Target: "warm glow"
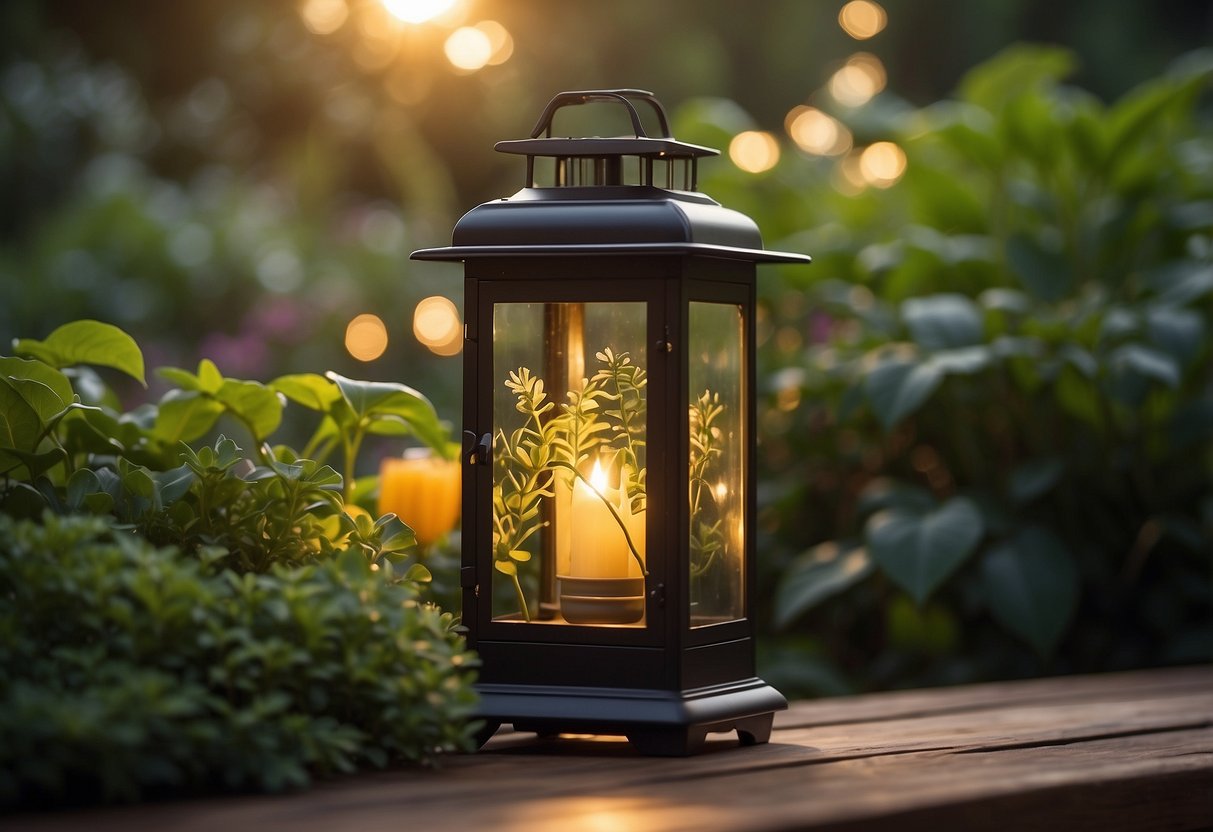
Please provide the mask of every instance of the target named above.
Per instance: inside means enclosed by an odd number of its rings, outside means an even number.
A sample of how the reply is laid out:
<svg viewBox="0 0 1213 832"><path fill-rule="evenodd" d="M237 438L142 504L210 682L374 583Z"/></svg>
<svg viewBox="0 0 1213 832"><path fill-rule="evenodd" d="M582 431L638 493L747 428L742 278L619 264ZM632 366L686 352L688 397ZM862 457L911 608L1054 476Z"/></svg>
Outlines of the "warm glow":
<svg viewBox="0 0 1213 832"><path fill-rule="evenodd" d="M393 16L406 23L418 24L427 22L442 15L454 7L456 0L381 0L383 5Z"/></svg>
<svg viewBox="0 0 1213 832"><path fill-rule="evenodd" d="M453 32L447 39L444 46L445 54L452 65L458 69L471 72L481 69L489 62L493 55L492 42L488 34L476 27L461 27Z"/></svg>
<svg viewBox="0 0 1213 832"><path fill-rule="evenodd" d="M862 173L860 166L860 152L850 152L839 161L833 183L836 190L845 195L850 196L857 195L865 189L868 184Z"/></svg>
<svg viewBox="0 0 1213 832"><path fill-rule="evenodd" d="M340 28L347 18L349 11L345 0L305 0L300 7L300 14L304 23L311 32L321 35L328 35Z"/></svg>
<svg viewBox="0 0 1213 832"><path fill-rule="evenodd" d="M512 56L514 48L513 38L503 25L493 20L487 20L476 24L475 29L483 33L489 40L491 51L490 57L487 61L488 65L499 65L505 63Z"/></svg>
<svg viewBox="0 0 1213 832"><path fill-rule="evenodd" d="M414 312L413 331L419 342L438 355L449 356L458 354L462 347L462 327L456 307L449 299L441 296L430 296L419 302Z"/></svg>
<svg viewBox="0 0 1213 832"><path fill-rule="evenodd" d="M853 107L861 106L885 88L887 76L884 66L878 58L868 53L857 53L847 60L845 65L838 69L830 79L829 88L831 95L842 104Z"/></svg>
<svg viewBox="0 0 1213 832"><path fill-rule="evenodd" d="M730 158L737 167L746 172L757 173L768 170L775 166L779 160L780 154L778 143L770 133L757 131L746 131L733 138L728 150Z"/></svg>
<svg viewBox="0 0 1213 832"><path fill-rule="evenodd" d="M606 473L602 468L599 460L595 460L595 462L589 478L591 487L600 494L605 494L609 486Z"/></svg>
<svg viewBox="0 0 1213 832"><path fill-rule="evenodd" d="M798 106L789 113L785 123L789 135L798 146L807 153L832 156L844 154L851 149L853 140L850 131L838 121L827 114L813 107L805 106Z"/></svg>
<svg viewBox="0 0 1213 832"><path fill-rule="evenodd" d="M382 320L374 314L360 314L348 324L345 337L345 346L350 355L360 361L368 362L377 359L385 352L388 342L387 330Z"/></svg>
<svg viewBox="0 0 1213 832"><path fill-rule="evenodd" d="M866 182L877 187L888 187L895 183L904 173L906 168L906 156L900 147L890 142L877 142L866 148L859 157L859 170Z"/></svg>
<svg viewBox="0 0 1213 832"><path fill-rule="evenodd" d="M838 19L840 25L847 34L858 40L862 40L870 38L877 34L885 28L887 21L887 16L883 7L871 0L852 0L841 9Z"/></svg>

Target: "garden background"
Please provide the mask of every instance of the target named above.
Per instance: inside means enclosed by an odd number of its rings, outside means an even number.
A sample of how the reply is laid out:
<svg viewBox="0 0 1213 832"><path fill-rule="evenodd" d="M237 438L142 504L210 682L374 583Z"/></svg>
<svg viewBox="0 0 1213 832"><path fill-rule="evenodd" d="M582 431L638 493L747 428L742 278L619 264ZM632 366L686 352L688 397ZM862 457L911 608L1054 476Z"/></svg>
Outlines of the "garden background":
<svg viewBox="0 0 1213 832"><path fill-rule="evenodd" d="M444 244L463 210L519 189L523 172L492 143L526 135L546 100L558 90L633 86L653 90L672 113L675 136L724 151L702 166L701 190L756 219L769 247L813 254L812 268L765 271L760 284L759 514L761 673L792 696L1206 661L1213 657L1213 382L1210 329L1213 324L1213 13L1206 3L1109 0L851 4L815 2L468 0L322 0L182 3L12 0L0 12L0 343L41 338L77 318L110 322L134 336L148 367L188 368L186 375L106 376L123 408L207 389L205 358L226 378L261 380L320 373L416 387L456 429L459 410L459 270L407 260L411 249ZM196 471L224 471L220 432L243 444L265 438L220 407ZM355 472L366 477L412 441L366 433ZM318 407L286 407L274 441L304 447ZM430 554L436 593L449 583L451 539ZM385 529L357 531L382 555Z"/></svg>

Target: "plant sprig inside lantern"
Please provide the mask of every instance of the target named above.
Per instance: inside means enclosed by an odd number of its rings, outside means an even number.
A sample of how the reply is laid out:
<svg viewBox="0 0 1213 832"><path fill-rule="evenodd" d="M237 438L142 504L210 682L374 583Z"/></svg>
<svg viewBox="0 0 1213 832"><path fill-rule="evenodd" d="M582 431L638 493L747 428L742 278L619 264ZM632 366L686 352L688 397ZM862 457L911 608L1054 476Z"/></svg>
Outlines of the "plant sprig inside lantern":
<svg viewBox="0 0 1213 832"><path fill-rule="evenodd" d="M525 423L509 434L500 429L495 439L499 453L495 455L505 475L495 478L493 497L493 534L494 568L511 578L524 621L532 618L519 577L519 564L532 562L532 552L524 547L547 522L542 519L540 503L542 497L554 497L561 484L567 494L578 479L604 506L618 526L642 575L648 572L625 516L635 517L646 511L646 469L639 460L644 444L647 374L626 352L616 353L608 346L594 355L603 366L589 379L580 378L580 389L566 391L567 402L558 405L548 399L545 382L525 366L510 372L504 384L517 398L515 409L526 417ZM619 470L622 499L618 506L604 493L606 489L583 471L592 458L596 463L611 456L610 468Z"/></svg>

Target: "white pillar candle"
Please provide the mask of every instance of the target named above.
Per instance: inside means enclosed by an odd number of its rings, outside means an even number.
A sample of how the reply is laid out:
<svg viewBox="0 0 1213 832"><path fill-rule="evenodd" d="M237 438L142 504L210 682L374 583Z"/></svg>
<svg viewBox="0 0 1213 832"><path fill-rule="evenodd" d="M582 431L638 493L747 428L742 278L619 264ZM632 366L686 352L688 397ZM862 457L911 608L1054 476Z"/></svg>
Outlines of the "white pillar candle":
<svg viewBox="0 0 1213 832"><path fill-rule="evenodd" d="M578 476L573 489L571 515L570 576L584 578L626 578L629 574L629 563L632 559L623 530L605 503L603 498L618 507L618 492L608 487L606 474L596 460L588 485Z"/></svg>

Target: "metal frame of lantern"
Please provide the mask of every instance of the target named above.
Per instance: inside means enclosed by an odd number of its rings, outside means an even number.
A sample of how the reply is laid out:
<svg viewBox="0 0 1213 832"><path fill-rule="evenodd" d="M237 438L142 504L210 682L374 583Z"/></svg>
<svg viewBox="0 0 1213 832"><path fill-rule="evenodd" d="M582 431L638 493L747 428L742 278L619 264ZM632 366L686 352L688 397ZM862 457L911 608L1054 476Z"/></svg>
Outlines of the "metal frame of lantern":
<svg viewBox="0 0 1213 832"><path fill-rule="evenodd" d="M754 326L756 263L809 263L805 255L766 251L753 221L697 192L697 161L717 151L671 139L664 110L651 93L637 90L564 92L552 98L529 139L497 143L497 150L527 157L526 186L514 196L477 206L456 224L451 246L414 252L413 259L465 262L464 430L466 441L461 582L468 643L480 653L482 740L506 722L525 732L622 734L644 753L678 755L696 752L708 733L736 730L743 745L767 741L774 711L787 707L781 694L754 675L754 566L755 341ZM578 396L585 396L590 361L622 361L618 346L600 343L604 331L630 343L646 376L641 464L638 450L596 446L599 459L610 458L618 483L598 485L575 449L538 479L538 542L502 554L500 518L524 515L529 495L510 471L509 394L521 413L536 377L546 376L542 392L575 427ZM731 430L718 444L719 455L732 454L708 500L717 516L714 539L696 532L691 503L707 487L706 466L704 419L722 407L691 391L691 374L716 372L732 392ZM593 102L623 105L634 135L610 138L553 138L552 121L559 108ZM504 574L512 578L523 613L502 613ZM692 548L715 569L712 594L700 588L708 567L694 575ZM650 106L662 135L648 136L635 103ZM551 185L536 185L537 159L551 159ZM552 409L524 424L546 436ZM539 456L532 450L517 457L526 474ZM535 375L510 365L520 355L536 366ZM602 399L634 402L622 387ZM710 342L715 356L689 354ZM629 442L636 425L616 425ZM726 611L715 618L702 612L713 604ZM518 576L527 569L532 583L527 591Z"/></svg>

